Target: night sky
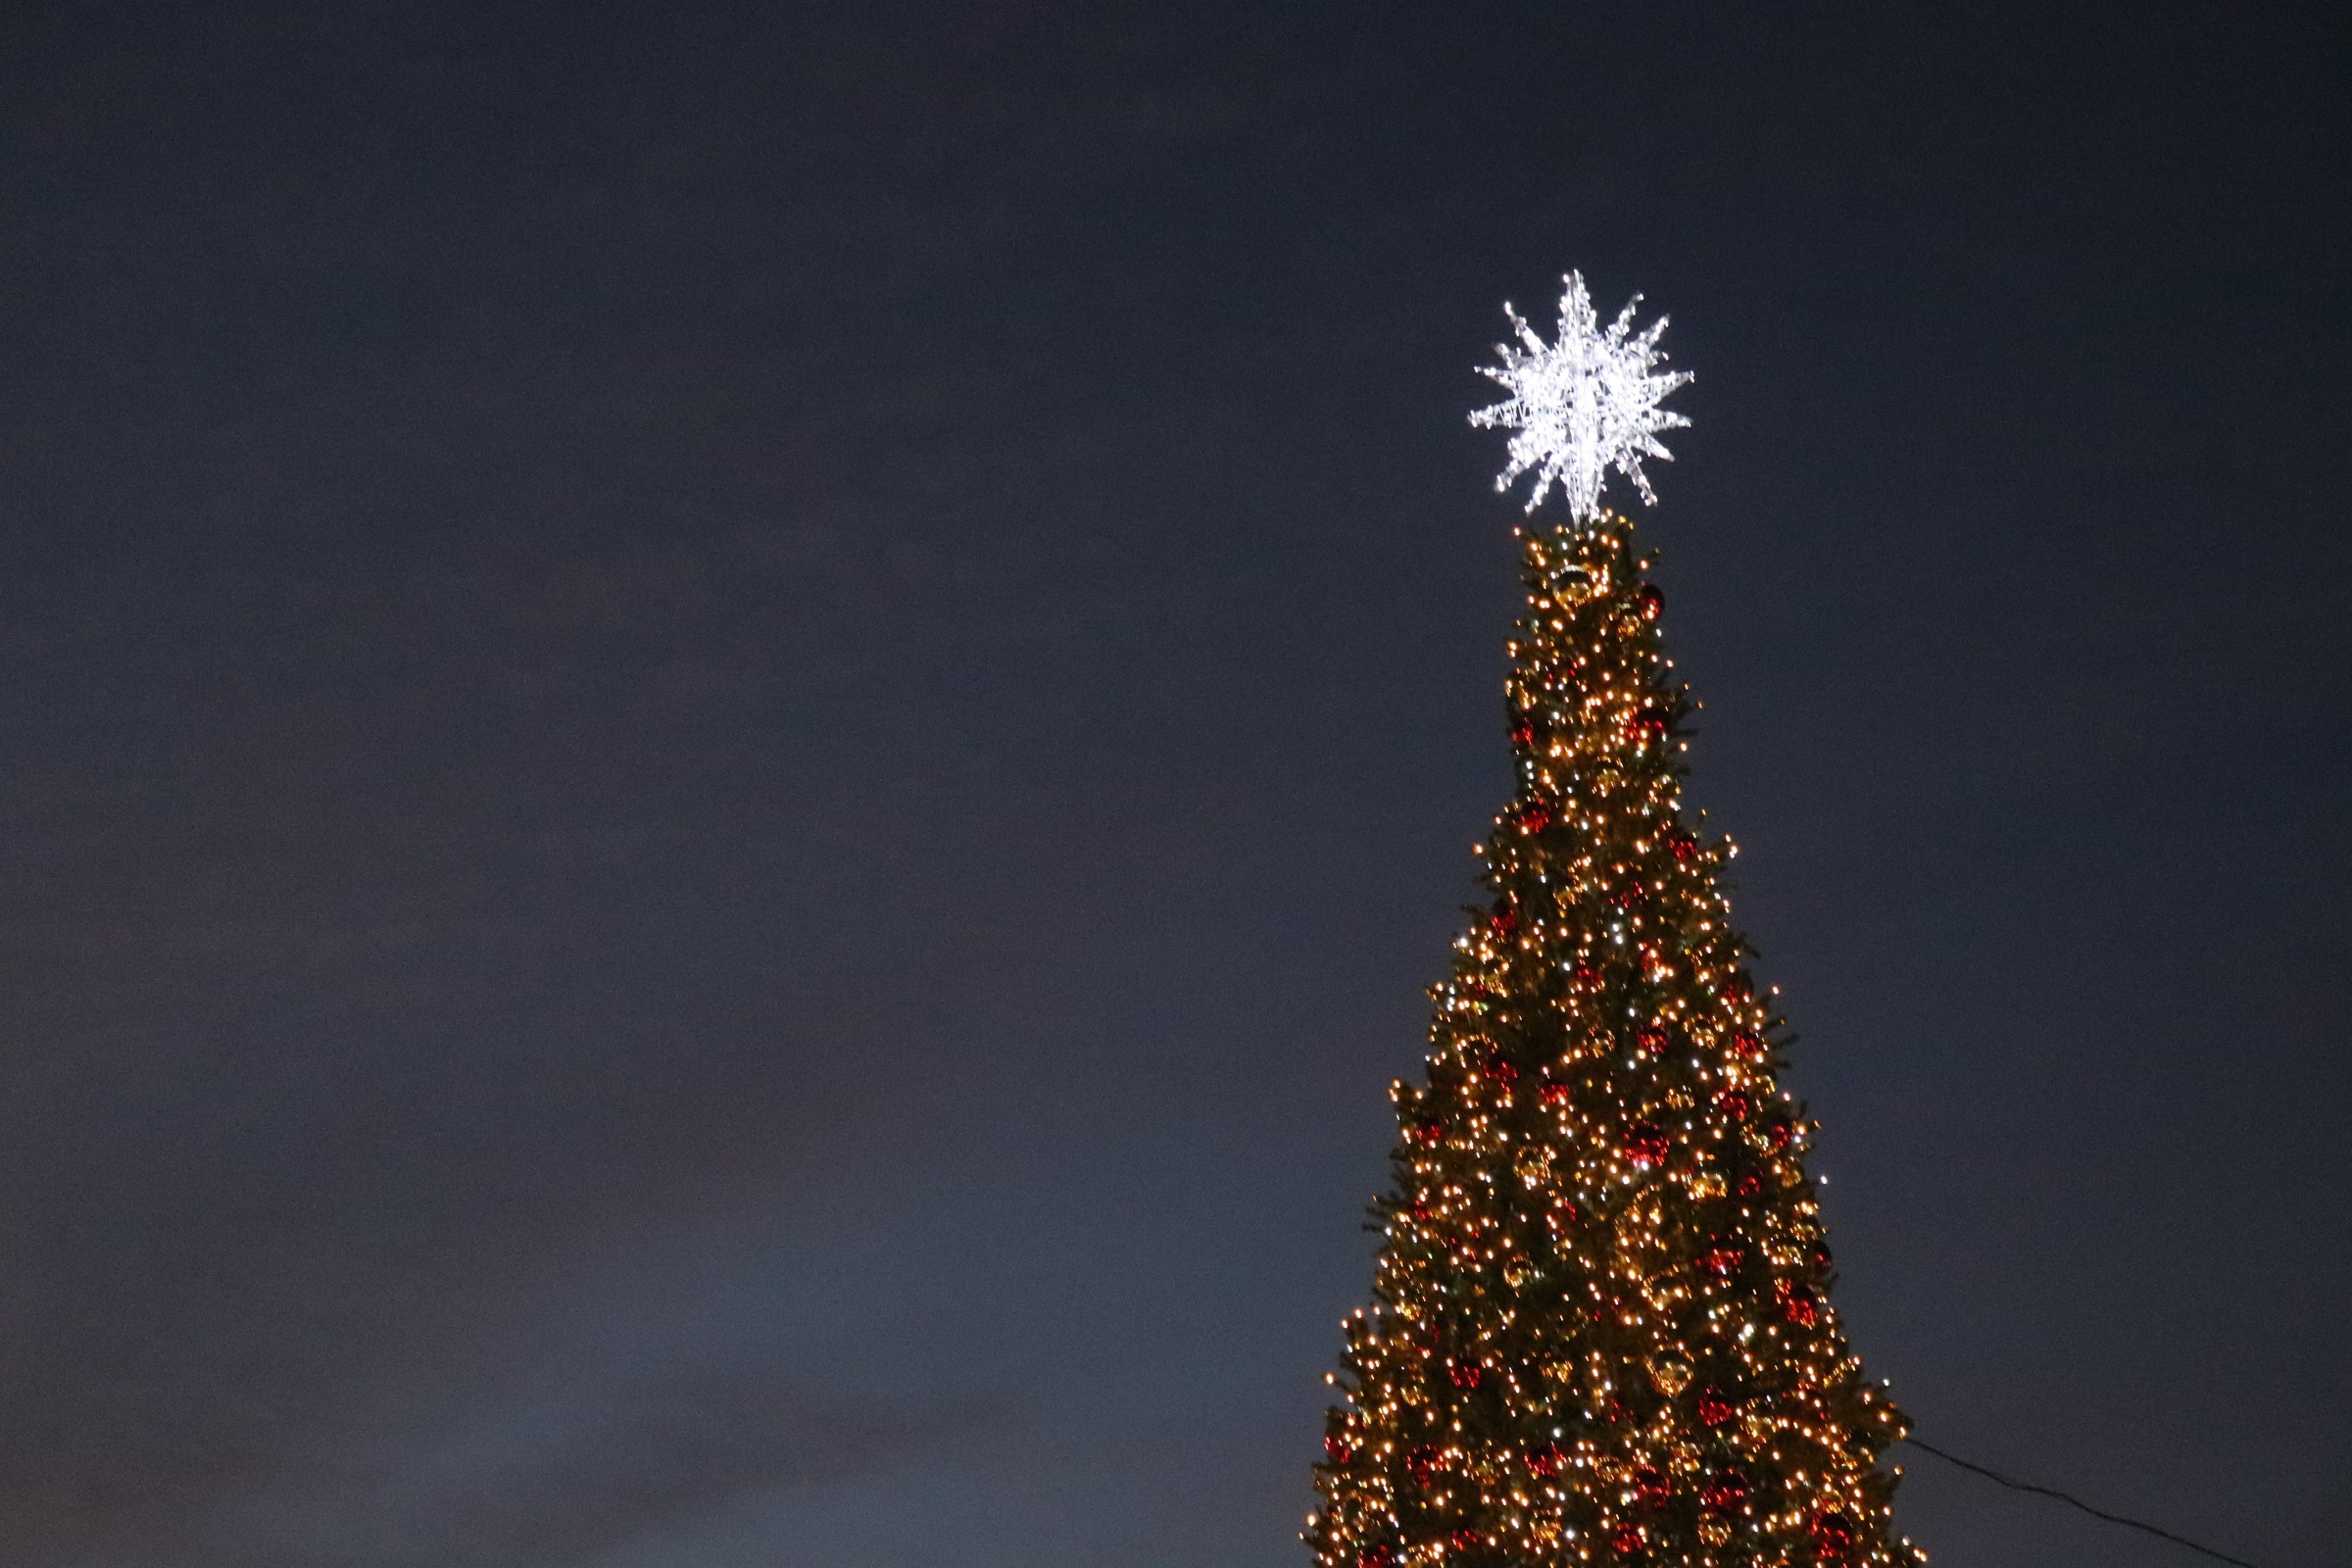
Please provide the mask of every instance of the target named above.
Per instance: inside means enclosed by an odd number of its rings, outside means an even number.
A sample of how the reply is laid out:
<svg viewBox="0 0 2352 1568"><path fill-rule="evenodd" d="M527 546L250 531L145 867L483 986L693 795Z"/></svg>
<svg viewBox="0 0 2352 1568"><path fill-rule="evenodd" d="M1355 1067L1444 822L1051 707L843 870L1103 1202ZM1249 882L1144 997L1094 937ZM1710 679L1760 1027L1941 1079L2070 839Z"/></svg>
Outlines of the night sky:
<svg viewBox="0 0 2352 1568"><path fill-rule="evenodd" d="M1499 436L1466 427L1506 298L1547 324L1564 270L1665 313L1691 428L1653 473L1668 645L1703 702L1690 798L1742 845L1734 903L1798 1033L1848 1331L1930 1441L2280 1568L2337 1563L2352 1527L2352 31L2337 6L1069 3L459 4L20 8L0 59L0 1552L9 1568L1295 1568L1339 1320L1370 1288L1362 1204L1385 1181L1389 1078L1409 1071L1508 762L1499 684L1517 586ZM1897 1517L1944 1568L2185 1568L2195 1557L1897 1452L1911 1470Z"/></svg>

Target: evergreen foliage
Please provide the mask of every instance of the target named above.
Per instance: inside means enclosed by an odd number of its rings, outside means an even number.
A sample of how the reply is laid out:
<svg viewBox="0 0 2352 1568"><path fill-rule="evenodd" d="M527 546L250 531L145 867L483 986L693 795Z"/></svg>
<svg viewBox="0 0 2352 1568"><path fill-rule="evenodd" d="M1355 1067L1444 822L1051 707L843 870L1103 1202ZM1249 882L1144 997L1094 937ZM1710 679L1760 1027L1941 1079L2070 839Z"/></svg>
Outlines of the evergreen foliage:
<svg viewBox="0 0 2352 1568"><path fill-rule="evenodd" d="M1703 837L1681 804L1682 725L1692 705L1661 650L1659 590L1644 581L1630 521L1604 511L1590 522L1525 538L1526 604L1507 688L1517 789L1481 852L1492 902L1457 942L1451 978L1437 988L1425 1083L1394 1085L1399 1127L1392 1192L1373 1206L1381 1246L1371 1308L1352 1314L1308 1539L1324 1568L1504 1568L1584 1563L1717 1568L1913 1564L1925 1556L1890 1533L1892 1478L1876 1460L1907 1428L1883 1390L1865 1382L1828 1298L1832 1262L1804 1161L1813 1126L1777 1083L1785 1029L1751 980L1721 879L1732 846Z"/></svg>

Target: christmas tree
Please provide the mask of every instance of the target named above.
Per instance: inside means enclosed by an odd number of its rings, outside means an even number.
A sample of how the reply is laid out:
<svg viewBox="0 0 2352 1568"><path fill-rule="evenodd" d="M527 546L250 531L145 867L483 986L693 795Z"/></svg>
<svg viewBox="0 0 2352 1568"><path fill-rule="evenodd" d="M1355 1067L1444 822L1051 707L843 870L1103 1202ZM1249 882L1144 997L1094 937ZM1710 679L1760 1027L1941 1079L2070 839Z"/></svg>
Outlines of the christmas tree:
<svg viewBox="0 0 2352 1568"><path fill-rule="evenodd" d="M1786 1027L1751 979L1722 883L1732 846L1705 834L1681 802L1683 724L1693 705L1661 649L1661 599L1628 519L1598 505L1611 469L1649 499L1641 459L1667 456L1656 433L1687 421L1658 405L1688 374L1658 369L1660 321L1634 335L1633 306L1603 329L1572 274L1554 344L1512 316L1521 342L1486 370L1514 395L1472 417L1516 431L1502 484L1535 473L1534 508L1556 482L1570 505L1559 528L1522 530L1526 601L1506 688L1517 789L1480 852L1490 903L1456 944L1451 978L1437 987L1425 1083L1394 1085L1399 1127L1392 1191L1373 1205L1381 1245L1371 1308L1352 1313L1307 1537L1324 1568L1502 1568L1590 1563L1723 1568L1919 1563L1925 1555L1890 1533L1892 1478L1876 1460L1906 1425L1884 1392L1864 1381L1827 1297L1832 1265L1804 1158L1813 1125L1778 1084Z"/></svg>

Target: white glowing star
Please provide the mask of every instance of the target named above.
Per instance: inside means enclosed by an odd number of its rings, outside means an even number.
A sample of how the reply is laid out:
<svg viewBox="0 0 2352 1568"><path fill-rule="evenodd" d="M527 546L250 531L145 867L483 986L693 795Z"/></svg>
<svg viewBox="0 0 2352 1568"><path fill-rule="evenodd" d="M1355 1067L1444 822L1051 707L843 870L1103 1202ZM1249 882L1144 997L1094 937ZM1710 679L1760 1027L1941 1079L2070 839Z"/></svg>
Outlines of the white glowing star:
<svg viewBox="0 0 2352 1568"><path fill-rule="evenodd" d="M1527 509L1531 514L1558 483L1575 523L1590 523L1598 514L1600 492L1611 468L1629 479L1647 505L1656 501L1642 465L1646 456L1672 461L1657 432L1690 424L1686 416L1658 406L1667 395L1693 378L1690 372L1658 369L1666 356L1656 347L1668 320L1662 316L1637 335L1632 330L1638 293L1608 327L1601 329L1580 272L1565 275L1556 342L1547 344L1506 302L1504 310L1521 343L1496 345L1501 365L1477 368L1511 393L1507 400L1470 414L1473 426L1510 428L1509 462L1495 482L1503 492L1524 472L1537 476Z"/></svg>

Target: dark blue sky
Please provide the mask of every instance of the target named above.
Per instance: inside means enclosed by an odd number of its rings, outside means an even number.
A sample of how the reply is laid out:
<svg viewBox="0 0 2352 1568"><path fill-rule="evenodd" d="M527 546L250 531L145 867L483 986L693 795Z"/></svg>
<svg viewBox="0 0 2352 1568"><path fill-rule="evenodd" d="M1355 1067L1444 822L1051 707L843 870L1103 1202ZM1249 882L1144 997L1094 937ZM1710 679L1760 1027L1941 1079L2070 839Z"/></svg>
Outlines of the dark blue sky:
<svg viewBox="0 0 2352 1568"><path fill-rule="evenodd" d="M1654 519L1672 648L1705 703L1691 796L1743 844L1737 906L1800 1034L1850 1332L1931 1440L2283 1568L2321 1568L2352 1531L2352 711L2346 24L2336 7L2128 5L503 4L25 7L0 69L0 1560L19 1568L1292 1568L1338 1319L1370 1283L1359 1208L1384 1177L1387 1079L1410 1069L1484 823L1506 790L1499 680L1515 586L1497 439L1464 426L1505 296L1543 318L1573 265L1607 308L1642 288L1697 380ZM1913 1460L1901 1517L1943 1568L2140 1568L2194 1559Z"/></svg>

